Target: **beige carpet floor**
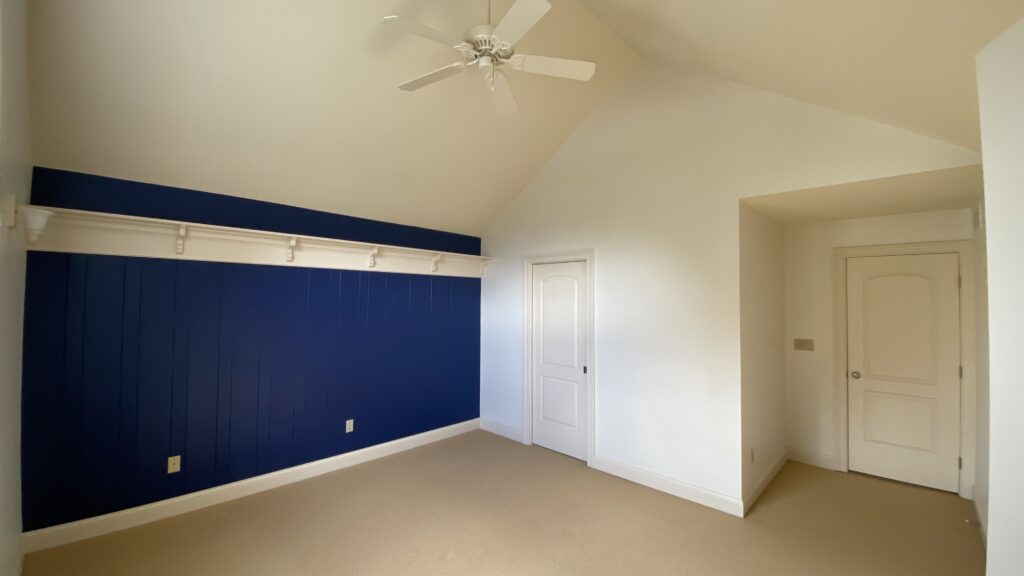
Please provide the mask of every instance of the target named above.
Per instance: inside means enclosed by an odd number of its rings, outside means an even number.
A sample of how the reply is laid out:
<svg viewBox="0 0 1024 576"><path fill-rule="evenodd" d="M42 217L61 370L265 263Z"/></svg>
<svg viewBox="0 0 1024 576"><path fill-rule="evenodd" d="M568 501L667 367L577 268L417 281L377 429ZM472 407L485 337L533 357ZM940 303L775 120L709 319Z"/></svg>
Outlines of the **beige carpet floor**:
<svg viewBox="0 0 1024 576"><path fill-rule="evenodd" d="M842 474L793 463L786 465L746 520L737 518L586 468L585 464L537 447L528 447L482 432L473 432L449 440L275 490L118 533L27 556L23 573L28 576L295 575L714 575L718 576L983 575L984 553L969 503L953 495L854 474Z"/></svg>

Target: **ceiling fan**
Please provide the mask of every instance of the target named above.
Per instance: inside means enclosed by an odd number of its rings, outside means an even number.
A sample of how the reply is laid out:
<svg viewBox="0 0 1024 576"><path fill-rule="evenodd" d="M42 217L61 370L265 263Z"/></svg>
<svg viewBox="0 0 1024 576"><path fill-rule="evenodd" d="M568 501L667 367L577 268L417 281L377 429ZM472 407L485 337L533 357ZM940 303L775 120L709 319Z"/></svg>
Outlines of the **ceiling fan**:
<svg viewBox="0 0 1024 576"><path fill-rule="evenodd" d="M582 81L591 80L597 67L593 62L523 54L515 52L515 46L547 13L551 7L547 0L516 0L498 25L492 27L488 13L488 23L472 27L464 34L464 40L459 40L445 33L419 23L396 16L386 16L384 22L395 28L442 44L459 52L464 59L399 85L402 91L414 91L460 73L475 66L481 71L499 113L505 115L513 114L519 109L502 67L507 67L517 71Z"/></svg>

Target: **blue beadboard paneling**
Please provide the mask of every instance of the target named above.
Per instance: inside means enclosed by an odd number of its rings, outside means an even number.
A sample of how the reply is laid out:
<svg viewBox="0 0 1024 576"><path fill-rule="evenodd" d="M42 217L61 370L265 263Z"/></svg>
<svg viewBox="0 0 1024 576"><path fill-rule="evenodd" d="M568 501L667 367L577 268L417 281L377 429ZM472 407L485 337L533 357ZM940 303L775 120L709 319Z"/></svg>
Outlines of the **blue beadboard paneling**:
<svg viewBox="0 0 1024 576"><path fill-rule="evenodd" d="M260 230L475 255L480 255L481 241L478 237L377 221L238 197L124 180L36 166L33 173L31 198L33 203L39 205Z"/></svg>
<svg viewBox="0 0 1024 576"><path fill-rule="evenodd" d="M395 274L33 252L28 255L24 353L22 467L24 529L32 530L153 502L358 449L478 417L480 280ZM166 458L180 453L183 472L166 475ZM356 432L345 435L344 423L356 418Z"/></svg>

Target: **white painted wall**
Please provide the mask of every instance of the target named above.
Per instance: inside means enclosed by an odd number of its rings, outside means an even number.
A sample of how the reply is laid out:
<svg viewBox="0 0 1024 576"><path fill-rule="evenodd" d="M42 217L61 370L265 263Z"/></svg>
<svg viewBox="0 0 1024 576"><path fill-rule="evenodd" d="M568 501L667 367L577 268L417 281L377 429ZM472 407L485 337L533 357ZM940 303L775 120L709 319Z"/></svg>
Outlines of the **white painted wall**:
<svg viewBox="0 0 1024 576"><path fill-rule="evenodd" d="M972 492L983 538L986 538L989 492L989 454L990 400L989 327L987 241L984 226L984 205L979 205L978 216L974 243L975 281L975 320L976 324L975 357L976 404L975 457L975 482Z"/></svg>
<svg viewBox="0 0 1024 576"><path fill-rule="evenodd" d="M741 365L743 488L744 507L748 509L786 458L785 435L785 364L784 360L785 312L784 249L783 227L750 207L740 202L740 277Z"/></svg>
<svg viewBox="0 0 1024 576"><path fill-rule="evenodd" d="M787 447L791 458L827 468L837 468L835 448L834 346L832 261L834 248L844 247L971 239L973 235L973 212L969 209L944 211L788 225L785 230L786 308L786 399ZM810 338L815 340L815 352L795 351L792 344L794 338Z"/></svg>
<svg viewBox="0 0 1024 576"><path fill-rule="evenodd" d="M22 324L25 272L25 252L20 235L11 229L3 227L0 231L0 574L20 574L20 555L18 551L18 540L21 530L20 446L21 362ZM31 174L30 169L25 34L25 0L1 0L0 5L0 173L0 194L15 193L20 201L27 200Z"/></svg>
<svg viewBox="0 0 1024 576"><path fill-rule="evenodd" d="M977 163L976 153L869 121L723 81L677 73L655 64L641 64L592 114L484 235L484 253L495 258L483 279L481 416L508 429L523 429L523 257L587 248L596 250L596 465L660 488L733 510L742 499L739 244L738 198Z"/></svg>
<svg viewBox="0 0 1024 576"><path fill-rule="evenodd" d="M986 195L990 328L990 426L988 536L988 574L992 576L1020 575L1024 560L1024 478L1024 327L1024 175L1024 50L1024 21L1021 21L983 50L977 58Z"/></svg>

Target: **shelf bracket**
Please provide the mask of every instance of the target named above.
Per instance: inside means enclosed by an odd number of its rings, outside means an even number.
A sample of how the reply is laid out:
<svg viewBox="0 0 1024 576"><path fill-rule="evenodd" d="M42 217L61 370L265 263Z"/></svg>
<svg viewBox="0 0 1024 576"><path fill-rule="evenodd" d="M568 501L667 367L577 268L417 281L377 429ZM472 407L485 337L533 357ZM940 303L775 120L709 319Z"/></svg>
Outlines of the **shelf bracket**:
<svg viewBox="0 0 1024 576"><path fill-rule="evenodd" d="M286 248L286 253L285 258L286 262L293 262L295 258L295 250L298 245L298 239L295 235L289 238L288 244Z"/></svg>
<svg viewBox="0 0 1024 576"><path fill-rule="evenodd" d="M178 230L176 240L176 246L175 250L177 255L180 255L184 253L184 249L185 239L187 235L187 226L184 224L180 224Z"/></svg>
<svg viewBox="0 0 1024 576"><path fill-rule="evenodd" d="M26 237L25 248L30 251L53 252L215 262L340 270L470 278L480 278L483 265L489 259L480 255L451 253L435 249L423 249L370 242L304 236L293 231L285 233L72 209L16 205L17 224ZM12 220L4 194L0 193L0 236Z"/></svg>

